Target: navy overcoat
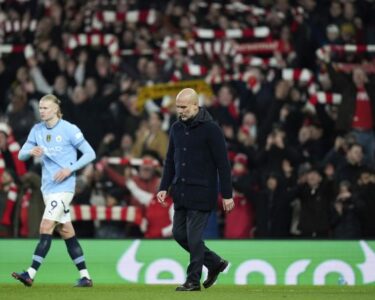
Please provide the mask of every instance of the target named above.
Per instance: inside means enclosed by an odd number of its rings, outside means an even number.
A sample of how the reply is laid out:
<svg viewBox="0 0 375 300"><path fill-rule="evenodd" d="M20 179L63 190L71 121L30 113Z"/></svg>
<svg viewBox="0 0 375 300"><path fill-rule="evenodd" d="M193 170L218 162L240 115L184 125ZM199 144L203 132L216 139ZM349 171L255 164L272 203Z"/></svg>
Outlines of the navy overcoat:
<svg viewBox="0 0 375 300"><path fill-rule="evenodd" d="M218 192L221 192L223 198L232 198L231 169L227 153L225 138L218 124L214 122L212 118L205 108L200 107L197 116L190 122L177 121L171 126L169 144L162 178L159 190L169 190L174 202L174 207L177 211L180 208L193 209L207 211L215 209L217 204Z"/></svg>

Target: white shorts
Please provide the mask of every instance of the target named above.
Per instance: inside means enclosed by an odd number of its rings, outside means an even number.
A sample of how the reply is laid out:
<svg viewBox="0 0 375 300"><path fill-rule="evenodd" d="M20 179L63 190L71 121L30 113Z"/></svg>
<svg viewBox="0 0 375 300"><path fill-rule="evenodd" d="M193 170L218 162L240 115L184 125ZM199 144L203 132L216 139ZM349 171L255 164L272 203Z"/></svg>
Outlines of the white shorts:
<svg viewBox="0 0 375 300"><path fill-rule="evenodd" d="M74 194L70 192L62 192L60 193L55 193L44 195L43 196L44 201L45 205L45 211L44 209L43 219L53 220L59 223L66 223L71 221L70 210L69 211L70 204L73 198Z"/></svg>

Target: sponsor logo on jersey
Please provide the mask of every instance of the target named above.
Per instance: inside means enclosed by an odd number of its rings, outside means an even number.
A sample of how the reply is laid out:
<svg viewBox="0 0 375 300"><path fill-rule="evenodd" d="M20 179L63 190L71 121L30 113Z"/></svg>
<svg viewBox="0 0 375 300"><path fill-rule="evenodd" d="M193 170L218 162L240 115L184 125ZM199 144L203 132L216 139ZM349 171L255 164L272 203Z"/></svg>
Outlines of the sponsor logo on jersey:
<svg viewBox="0 0 375 300"><path fill-rule="evenodd" d="M44 151L46 155L51 156L56 156L60 154L61 152L62 154L62 147L60 146L55 146L51 147L43 147L43 151Z"/></svg>

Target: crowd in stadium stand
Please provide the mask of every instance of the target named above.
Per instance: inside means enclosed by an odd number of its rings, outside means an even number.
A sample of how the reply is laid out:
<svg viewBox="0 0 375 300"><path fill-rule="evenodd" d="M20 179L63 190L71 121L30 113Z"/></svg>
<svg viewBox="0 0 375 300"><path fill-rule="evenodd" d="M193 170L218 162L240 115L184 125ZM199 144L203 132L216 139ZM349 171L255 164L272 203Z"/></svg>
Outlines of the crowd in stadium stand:
<svg viewBox="0 0 375 300"><path fill-rule="evenodd" d="M36 237L44 207L40 192L40 165L37 159L25 164L17 159L18 149L26 140L31 127L38 121L38 101L44 94L53 93L62 101L63 118L77 125L97 152L97 160L78 174L76 192L71 211L78 236L92 238L166 238L171 236L172 203L170 198L166 207L160 206L155 198L168 143L168 131L175 118L173 95L151 97L144 102L139 95L140 88L166 83L182 83L187 80L199 80L209 85L213 96L202 93L201 101L224 130L232 167L235 209L228 215L219 209L211 218L206 231L206 238L253 238L274 239L293 238L344 239L375 238L375 135L375 1L308 0L208 1L81 0L17 1L0 0L0 237Z"/></svg>

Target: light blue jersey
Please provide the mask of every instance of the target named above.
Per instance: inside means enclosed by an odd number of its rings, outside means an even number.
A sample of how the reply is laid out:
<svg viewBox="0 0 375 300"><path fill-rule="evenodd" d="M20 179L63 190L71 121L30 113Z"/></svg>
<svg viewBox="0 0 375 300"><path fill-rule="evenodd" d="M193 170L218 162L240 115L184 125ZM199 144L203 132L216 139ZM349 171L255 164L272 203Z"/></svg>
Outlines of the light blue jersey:
<svg viewBox="0 0 375 300"><path fill-rule="evenodd" d="M62 192L74 192L75 188L75 171L76 171L95 159L95 152L85 139L82 133L78 127L64 120L60 119L53 128L48 128L44 122L38 123L32 128L26 141L19 153L19 160L26 160L31 157L30 151L33 147L38 146L42 147L44 152L41 158L42 170L42 184L41 189L43 194L57 193ZM69 168L72 172L71 176L60 182L56 182L54 179L55 174L62 168ZM77 150L83 153L77 162Z"/></svg>

